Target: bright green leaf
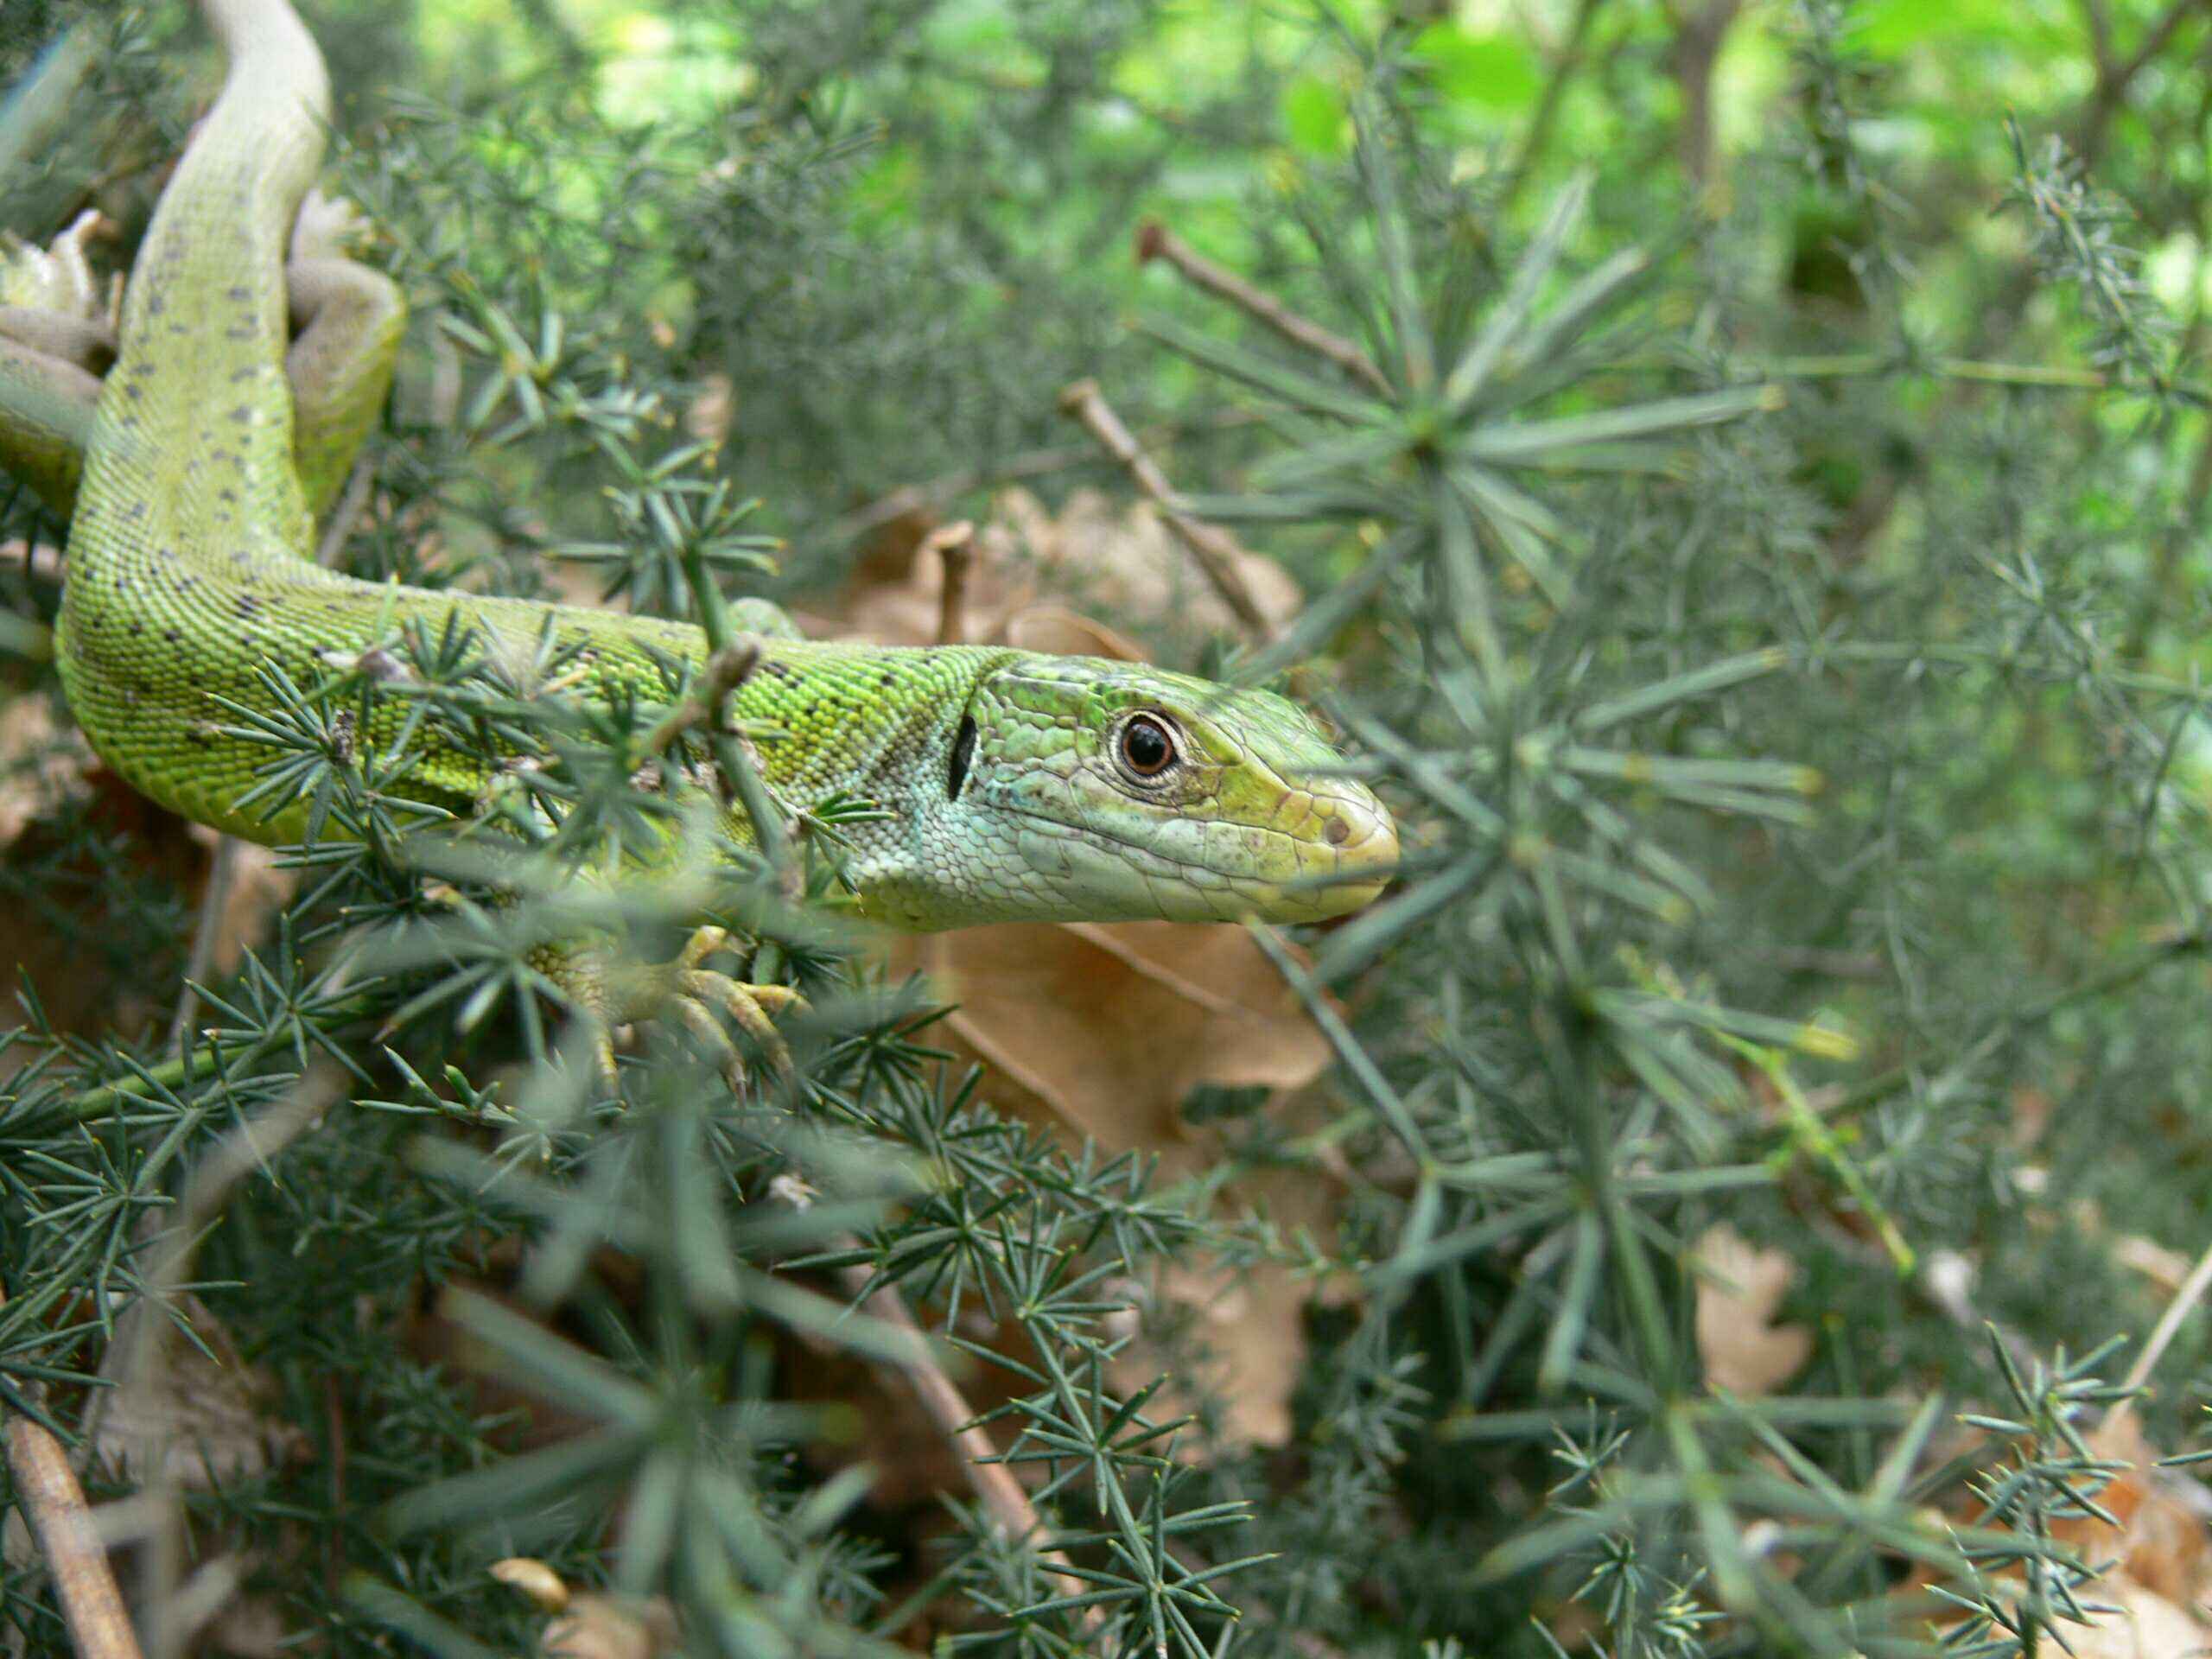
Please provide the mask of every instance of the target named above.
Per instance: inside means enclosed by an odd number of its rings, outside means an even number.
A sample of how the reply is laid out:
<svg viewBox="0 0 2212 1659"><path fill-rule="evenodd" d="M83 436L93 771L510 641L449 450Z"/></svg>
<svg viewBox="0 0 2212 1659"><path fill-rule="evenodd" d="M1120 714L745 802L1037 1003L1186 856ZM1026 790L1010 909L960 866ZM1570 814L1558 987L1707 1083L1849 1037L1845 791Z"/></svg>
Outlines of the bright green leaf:
<svg viewBox="0 0 2212 1659"><path fill-rule="evenodd" d="M1290 140L1295 148L1308 154L1332 156L1344 154L1348 145L1347 119L1344 101L1339 90L1319 76L1306 75L1291 81L1282 92L1281 107Z"/></svg>
<svg viewBox="0 0 2212 1659"><path fill-rule="evenodd" d="M1519 111L1534 104L1543 80L1534 50L1527 40L1505 34L1475 33L1447 22L1426 29L1414 44L1414 54L1428 64L1435 87L1453 101L1498 111Z"/></svg>

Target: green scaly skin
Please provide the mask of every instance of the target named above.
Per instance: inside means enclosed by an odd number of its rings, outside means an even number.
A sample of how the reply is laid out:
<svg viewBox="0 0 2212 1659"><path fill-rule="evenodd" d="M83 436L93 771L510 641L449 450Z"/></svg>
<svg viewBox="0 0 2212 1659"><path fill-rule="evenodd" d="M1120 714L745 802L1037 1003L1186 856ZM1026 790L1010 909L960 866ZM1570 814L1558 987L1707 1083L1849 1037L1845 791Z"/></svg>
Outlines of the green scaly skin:
<svg viewBox="0 0 2212 1659"><path fill-rule="evenodd" d="M267 819L237 809L269 752L231 735L219 699L264 709L264 663L308 685L417 624L435 636L456 612L488 655L527 665L544 633L579 652L583 695L669 702L661 658L696 665L707 654L697 628L611 612L363 583L313 563L314 513L329 499L387 390L402 313L383 279L289 245L321 156L328 82L313 40L283 0L202 0L229 56L229 79L162 199L131 276L111 370L48 299L0 311L0 460L74 512L58 647L65 691L93 747L135 787L188 817L264 843L299 840L306 827L298 809ZM888 817L853 829L849 871L865 914L907 930L1007 921L1320 919L1373 899L1397 862L1392 820L1304 713L1282 698L1123 663L981 648L884 649L763 635L760 667L732 698L734 714L789 733L759 747L763 773L788 799L806 804L840 791L874 801ZM469 756L433 749L411 771L404 792L464 815L480 808L493 779ZM1140 715L1171 734L1174 758L1156 777L1140 776L1122 745ZM387 742L404 712L388 697L363 746ZM54 451L82 429L81 479Z"/></svg>

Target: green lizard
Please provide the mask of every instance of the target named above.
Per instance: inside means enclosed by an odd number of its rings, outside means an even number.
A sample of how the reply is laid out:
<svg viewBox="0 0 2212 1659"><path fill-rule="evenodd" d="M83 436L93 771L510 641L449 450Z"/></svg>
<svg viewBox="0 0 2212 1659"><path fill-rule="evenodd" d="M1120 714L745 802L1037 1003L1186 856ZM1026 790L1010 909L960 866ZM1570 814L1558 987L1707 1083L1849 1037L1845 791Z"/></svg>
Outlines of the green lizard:
<svg viewBox="0 0 2212 1659"><path fill-rule="evenodd" d="M65 694L94 749L134 787L192 819L270 845L302 837L303 812L240 810L268 752L236 735L220 702L265 708L264 663L308 685L395 642L404 624L440 629L456 611L486 651L528 659L545 630L583 666L582 694L668 701L662 661L703 662L700 629L633 614L364 583L313 562L315 518L333 499L389 388L405 314L393 283L335 255L311 184L321 162L329 86L318 48L285 0L201 0L229 61L226 85L161 198L112 329L102 312L76 231L0 264L0 461L72 518L57 651ZM866 797L886 816L851 828L848 872L863 915L908 931L1007 921L1319 919L1350 912L1376 896L1398 861L1393 820L1305 714L1283 698L1129 664L978 647L899 649L812 642L760 607L759 668L731 696L731 713L787 734L757 746L762 773L787 800ZM402 785L410 796L463 817L480 810L493 781L481 760L434 747L422 752ZM670 988L696 1027L704 997L758 1031L761 999L696 966L715 934L702 930ZM363 747L388 740L402 713L380 702L390 728L362 734ZM639 1016L601 995L598 1011L611 1020ZM731 812L728 833L747 842L747 819Z"/></svg>

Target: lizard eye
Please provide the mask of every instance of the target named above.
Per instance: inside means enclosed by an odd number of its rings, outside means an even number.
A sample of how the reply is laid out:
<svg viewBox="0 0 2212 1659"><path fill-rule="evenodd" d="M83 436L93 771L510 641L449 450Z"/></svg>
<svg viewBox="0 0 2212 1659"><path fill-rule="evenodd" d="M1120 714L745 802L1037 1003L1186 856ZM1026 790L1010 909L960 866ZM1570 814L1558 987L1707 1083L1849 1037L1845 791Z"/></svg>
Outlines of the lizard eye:
<svg viewBox="0 0 2212 1659"><path fill-rule="evenodd" d="M1118 757L1125 771L1140 780L1152 780L1166 772L1176 759L1176 747L1166 724L1156 716L1141 714L1129 720L1120 731L1117 747Z"/></svg>

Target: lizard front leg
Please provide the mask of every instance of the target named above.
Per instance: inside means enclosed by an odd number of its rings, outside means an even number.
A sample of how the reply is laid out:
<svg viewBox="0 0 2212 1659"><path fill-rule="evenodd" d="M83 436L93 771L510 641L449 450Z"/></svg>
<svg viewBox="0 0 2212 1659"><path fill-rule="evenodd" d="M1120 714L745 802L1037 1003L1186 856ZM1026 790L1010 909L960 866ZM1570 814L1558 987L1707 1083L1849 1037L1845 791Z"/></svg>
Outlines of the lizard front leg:
<svg viewBox="0 0 2212 1659"><path fill-rule="evenodd" d="M708 925L696 929L674 960L662 964L618 961L589 946L561 943L540 948L536 964L594 1024L600 1066L611 1084L615 1071L612 1031L619 1025L675 1017L721 1062L724 1076L734 1090L744 1085L745 1071L741 1055L716 1016L726 1015L755 1042L773 1068L782 1072L791 1068L790 1049L774 1026L775 1017L805 1004L801 994L786 985L744 982L704 964L729 942L726 929Z"/></svg>

